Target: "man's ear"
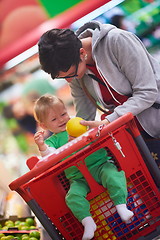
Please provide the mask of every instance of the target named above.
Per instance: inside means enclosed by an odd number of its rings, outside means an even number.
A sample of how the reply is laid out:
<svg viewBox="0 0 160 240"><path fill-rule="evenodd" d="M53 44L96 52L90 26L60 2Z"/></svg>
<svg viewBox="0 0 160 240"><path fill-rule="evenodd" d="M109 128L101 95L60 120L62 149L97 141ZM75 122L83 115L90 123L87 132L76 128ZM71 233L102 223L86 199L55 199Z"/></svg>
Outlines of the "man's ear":
<svg viewBox="0 0 160 240"><path fill-rule="evenodd" d="M80 57L82 61L83 59L84 58L86 54L86 50L84 48L80 48Z"/></svg>
<svg viewBox="0 0 160 240"><path fill-rule="evenodd" d="M47 130L47 128L45 124L43 123L39 123L39 125L42 129Z"/></svg>

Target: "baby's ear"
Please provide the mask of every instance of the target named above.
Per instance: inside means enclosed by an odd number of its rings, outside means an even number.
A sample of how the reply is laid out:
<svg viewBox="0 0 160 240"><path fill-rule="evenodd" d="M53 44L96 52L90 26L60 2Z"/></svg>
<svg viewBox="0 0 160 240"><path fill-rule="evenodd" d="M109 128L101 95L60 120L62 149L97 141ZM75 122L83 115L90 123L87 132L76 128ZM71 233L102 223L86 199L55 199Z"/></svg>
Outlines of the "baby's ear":
<svg viewBox="0 0 160 240"><path fill-rule="evenodd" d="M47 130L47 128L45 124L44 123L40 123L39 125L42 129Z"/></svg>

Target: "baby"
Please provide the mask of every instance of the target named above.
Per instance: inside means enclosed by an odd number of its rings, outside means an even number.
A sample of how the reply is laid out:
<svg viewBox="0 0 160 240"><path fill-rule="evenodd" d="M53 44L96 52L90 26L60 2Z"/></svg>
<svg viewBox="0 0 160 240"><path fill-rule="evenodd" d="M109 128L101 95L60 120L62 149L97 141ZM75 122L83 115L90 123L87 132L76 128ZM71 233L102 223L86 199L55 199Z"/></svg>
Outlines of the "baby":
<svg viewBox="0 0 160 240"><path fill-rule="evenodd" d="M44 131L39 131L35 134L34 138L35 142L38 146L41 156L43 157L54 152L58 148L67 143L69 139L68 133L66 131L66 124L70 118L68 113L64 104L60 99L53 95L45 94L38 99L35 104L34 109L34 116L39 125L45 130L48 130L54 134L45 140L44 139ZM85 162L90 172L96 181L108 190L110 197L114 203L117 211L121 218L123 222L128 222L133 215L132 211L128 210L126 205L127 193L126 179L123 171L118 171L115 165L107 160L111 159L107 154L106 150L103 148L96 151L87 157L85 158ZM96 229L96 225L91 215L90 210L90 205L86 197L90 190L90 189L85 179L79 170L74 166L72 166L65 170L65 175L69 180L70 184L70 188L65 198L67 206L68 206L76 218L81 222L84 227L84 231L83 235L82 240L88 240L94 238L94 233Z"/></svg>

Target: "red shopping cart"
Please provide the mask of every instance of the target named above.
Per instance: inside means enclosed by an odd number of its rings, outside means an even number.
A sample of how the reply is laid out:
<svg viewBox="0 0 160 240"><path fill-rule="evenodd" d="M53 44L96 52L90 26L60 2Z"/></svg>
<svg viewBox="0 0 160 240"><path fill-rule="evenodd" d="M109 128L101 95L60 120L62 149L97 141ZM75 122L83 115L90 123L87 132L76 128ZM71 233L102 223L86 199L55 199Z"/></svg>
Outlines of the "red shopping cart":
<svg viewBox="0 0 160 240"><path fill-rule="evenodd" d="M65 202L65 196L69 188L69 183L64 174L65 169L73 165L79 169L86 179L90 187L90 192L87 197L90 202L90 207L92 215L97 225L94 240L101 240L105 239L112 240L132 240L143 239L150 240L154 237L160 234L160 194L159 190L160 178L159 170L137 128L132 114L128 113L106 126L100 126L91 130L56 150L55 153L44 159L45 161L36 168L36 162L40 159L33 157L27 160L28 165L31 170L14 181L9 185L11 190L17 191L30 207L42 224L52 239L57 240L63 239L68 240L82 240L83 228L66 205ZM100 148L105 148L114 161L118 168L124 170L127 178L128 194L127 205L134 213L134 217L132 222L128 224L122 222L110 198L106 189L96 183L85 165L84 158ZM67 159L61 162L61 159L69 156Z"/></svg>

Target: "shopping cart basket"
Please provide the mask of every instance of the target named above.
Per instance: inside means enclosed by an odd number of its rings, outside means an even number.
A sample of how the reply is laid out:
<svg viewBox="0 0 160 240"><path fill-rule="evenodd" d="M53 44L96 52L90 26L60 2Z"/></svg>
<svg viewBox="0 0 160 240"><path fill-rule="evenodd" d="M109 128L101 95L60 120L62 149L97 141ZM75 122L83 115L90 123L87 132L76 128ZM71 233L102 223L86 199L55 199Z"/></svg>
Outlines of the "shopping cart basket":
<svg viewBox="0 0 160 240"><path fill-rule="evenodd" d="M150 240L154 237L160 234L160 194L159 190L160 178L159 170L143 140L137 128L132 114L128 113L106 126L101 125L97 128L91 129L86 133L66 144L58 149L51 155L44 158L44 162L37 167L35 164L39 160L36 156L27 160L28 165L31 170L11 183L9 186L11 190L14 190L20 194L40 221L52 239L57 240L63 239L68 240L82 240L83 227L74 216L65 203L65 196L69 188L69 183L64 174L65 169L73 165L79 169L86 179L90 187L90 192L87 197L90 202L90 207L92 215L97 225L94 240L101 240L105 239L112 240L129 240L145 239ZM105 148L114 161L119 170L124 170L127 178L128 194L127 205L134 213L133 221L128 224L122 222L117 212L113 203L109 197L107 190L97 183L90 174L83 159L100 148ZM61 159L69 156L67 159L61 162Z"/></svg>

